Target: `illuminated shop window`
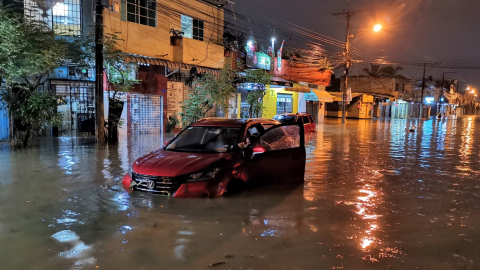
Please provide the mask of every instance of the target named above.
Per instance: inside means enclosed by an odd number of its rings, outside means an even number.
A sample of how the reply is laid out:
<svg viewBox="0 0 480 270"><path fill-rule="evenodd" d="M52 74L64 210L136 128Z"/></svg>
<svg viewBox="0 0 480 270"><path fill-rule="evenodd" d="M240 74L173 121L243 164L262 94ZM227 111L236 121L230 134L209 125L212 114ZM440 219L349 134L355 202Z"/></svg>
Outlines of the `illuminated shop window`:
<svg viewBox="0 0 480 270"><path fill-rule="evenodd" d="M136 23L149 26L156 27L156 2L153 0L126 0L126 19L127 21Z"/></svg>
<svg viewBox="0 0 480 270"><path fill-rule="evenodd" d="M25 14L29 19L44 21L59 35L76 36L81 36L82 19L81 8L81 0L65 0L61 1L55 0L24 0Z"/></svg>

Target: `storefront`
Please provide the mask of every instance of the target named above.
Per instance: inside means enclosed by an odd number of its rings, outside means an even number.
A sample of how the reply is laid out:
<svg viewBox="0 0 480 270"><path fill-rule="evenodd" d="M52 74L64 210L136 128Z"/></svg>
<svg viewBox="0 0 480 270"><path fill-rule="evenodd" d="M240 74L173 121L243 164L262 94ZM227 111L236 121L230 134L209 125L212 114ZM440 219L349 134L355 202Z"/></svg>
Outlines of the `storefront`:
<svg viewBox="0 0 480 270"><path fill-rule="evenodd" d="M277 77L272 77L272 84L268 87L265 95L263 101L264 108L263 113L263 117L268 118L273 118L275 115L285 113L299 113L299 105L300 95L303 93L309 93L310 89L308 88Z"/></svg>
<svg viewBox="0 0 480 270"><path fill-rule="evenodd" d="M325 111L326 103L330 103L333 102L333 97L328 92L321 90L311 89L309 94L305 92L304 97L306 105L305 112L309 113L317 124L323 121L325 116Z"/></svg>

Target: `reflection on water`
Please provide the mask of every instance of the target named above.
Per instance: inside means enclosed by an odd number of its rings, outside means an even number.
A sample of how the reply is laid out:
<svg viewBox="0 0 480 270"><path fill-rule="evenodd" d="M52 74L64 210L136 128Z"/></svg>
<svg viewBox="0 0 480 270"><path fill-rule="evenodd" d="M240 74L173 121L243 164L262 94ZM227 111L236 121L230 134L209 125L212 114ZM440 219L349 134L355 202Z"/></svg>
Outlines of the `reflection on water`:
<svg viewBox="0 0 480 270"><path fill-rule="evenodd" d="M121 139L119 145L97 146L92 139L63 138L47 142L38 148L12 152L2 144L0 151L0 242L0 257L4 269L156 269L203 269L217 262L220 269L480 269L476 256L479 252L478 225L480 221L480 186L478 179L480 169L479 128L475 116L456 119L408 120L348 120L344 127L337 119L329 119L306 139L307 161L305 185L285 188L264 187L230 197L211 199L177 199L142 193L127 194L121 187L121 180L132 160L161 147L160 136L141 135ZM411 126L417 126L416 132L408 131Z"/></svg>

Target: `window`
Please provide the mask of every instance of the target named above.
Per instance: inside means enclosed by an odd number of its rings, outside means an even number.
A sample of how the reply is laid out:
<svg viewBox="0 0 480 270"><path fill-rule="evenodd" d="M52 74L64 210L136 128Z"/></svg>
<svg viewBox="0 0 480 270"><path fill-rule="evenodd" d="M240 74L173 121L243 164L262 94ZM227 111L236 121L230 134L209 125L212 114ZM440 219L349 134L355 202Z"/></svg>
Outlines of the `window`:
<svg viewBox="0 0 480 270"><path fill-rule="evenodd" d="M400 89L399 84L400 83L396 83L395 86L395 91L399 91L399 87Z"/></svg>
<svg viewBox="0 0 480 270"><path fill-rule="evenodd" d="M200 20L194 19L193 20L193 39L194 39L198 40L203 41L204 33L204 22Z"/></svg>
<svg viewBox="0 0 480 270"><path fill-rule="evenodd" d="M405 92L405 86L403 83L401 86L401 91L404 92Z"/></svg>
<svg viewBox="0 0 480 270"><path fill-rule="evenodd" d="M81 0L65 0L61 2L50 2L30 0L24 0L24 11L27 18L34 20L43 21L59 35L74 36L81 36L82 16Z"/></svg>
<svg viewBox="0 0 480 270"><path fill-rule="evenodd" d="M288 149L300 147L300 131L299 126L291 125L293 126L282 126L271 129L264 134L260 139L260 144L266 147L270 151Z"/></svg>
<svg viewBox="0 0 480 270"><path fill-rule="evenodd" d="M201 20L196 19L182 14L181 17L181 29L183 33L184 31L184 37L189 38L191 38L202 41L204 40L204 22Z"/></svg>
<svg viewBox="0 0 480 270"><path fill-rule="evenodd" d="M311 123L310 118L308 116L304 116L302 117L303 119L304 124L308 124Z"/></svg>
<svg viewBox="0 0 480 270"><path fill-rule="evenodd" d="M132 22L153 27L156 27L156 4L155 0L126 0L126 21Z"/></svg>
<svg viewBox="0 0 480 270"><path fill-rule="evenodd" d="M181 132L166 148L166 150L174 151L191 152L223 153L231 150L237 145L240 129L238 128L210 127L204 126L197 126L193 127L190 127Z"/></svg>
<svg viewBox="0 0 480 270"><path fill-rule="evenodd" d="M287 113L291 113L292 111L292 95L284 94L278 94L277 97L277 114Z"/></svg>

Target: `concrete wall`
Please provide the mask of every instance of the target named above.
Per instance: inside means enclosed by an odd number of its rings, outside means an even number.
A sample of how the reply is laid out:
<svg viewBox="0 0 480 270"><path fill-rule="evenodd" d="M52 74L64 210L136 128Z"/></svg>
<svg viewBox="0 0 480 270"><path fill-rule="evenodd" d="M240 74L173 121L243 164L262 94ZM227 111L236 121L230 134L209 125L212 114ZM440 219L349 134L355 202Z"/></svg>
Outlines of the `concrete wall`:
<svg viewBox="0 0 480 270"><path fill-rule="evenodd" d="M184 0L193 8L180 6L176 3L169 1L161 1L161 5L167 5L169 9L177 11L184 14L204 21L204 41L200 41L184 37L181 46L171 46L170 41L170 29L181 30L181 20L180 15L175 12L168 14L164 14L157 11L157 23L156 27L148 26L122 20L122 16L121 4L117 11L112 11L104 10L104 19L105 33L116 33L120 39L120 49L127 53L159 58L167 60L215 68L219 68L223 67L224 60L223 39L223 25L224 15L223 10L211 5L206 4L193 0ZM161 8L157 2L157 10ZM211 16L215 16L214 20ZM169 55L162 57L161 55Z"/></svg>
<svg viewBox="0 0 480 270"><path fill-rule="evenodd" d="M398 78L390 78L359 76L348 77L348 87L351 87L353 93L361 93L379 95L383 96L387 96L391 98L410 98L411 84L408 79ZM344 89L344 80L341 80L341 88L339 89ZM397 82L399 84L399 88L397 92L396 86ZM403 84L405 89L400 88Z"/></svg>

